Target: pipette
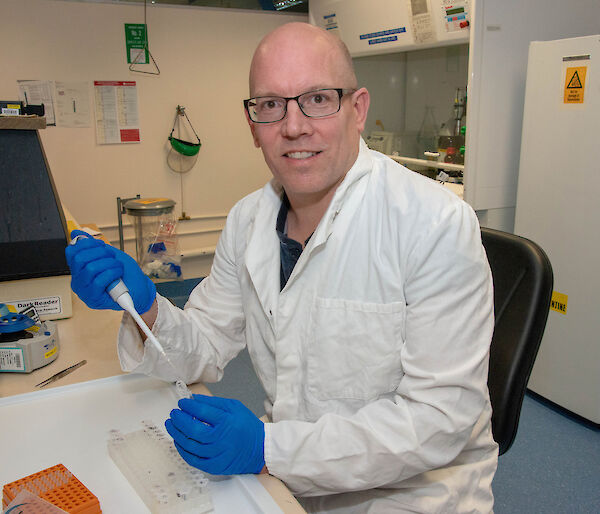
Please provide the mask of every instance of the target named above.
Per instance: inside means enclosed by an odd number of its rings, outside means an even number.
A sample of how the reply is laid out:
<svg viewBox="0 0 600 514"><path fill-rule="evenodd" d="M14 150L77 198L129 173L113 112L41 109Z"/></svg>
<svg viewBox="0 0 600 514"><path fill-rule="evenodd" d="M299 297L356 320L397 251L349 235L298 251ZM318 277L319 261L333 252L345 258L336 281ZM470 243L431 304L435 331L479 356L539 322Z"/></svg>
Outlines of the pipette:
<svg viewBox="0 0 600 514"><path fill-rule="evenodd" d="M143 319L141 317L136 310L131 296L127 287L121 279L117 279L110 284L107 288L107 292L115 302L131 315L137 324L147 337L147 338L156 348L170 366L173 371L176 378L175 382L175 386L179 396L191 398L192 394L185 382L181 379L177 370L170 360L163 348ZM78 234L71 240L70 244L74 245L80 238L91 237L89 234Z"/></svg>

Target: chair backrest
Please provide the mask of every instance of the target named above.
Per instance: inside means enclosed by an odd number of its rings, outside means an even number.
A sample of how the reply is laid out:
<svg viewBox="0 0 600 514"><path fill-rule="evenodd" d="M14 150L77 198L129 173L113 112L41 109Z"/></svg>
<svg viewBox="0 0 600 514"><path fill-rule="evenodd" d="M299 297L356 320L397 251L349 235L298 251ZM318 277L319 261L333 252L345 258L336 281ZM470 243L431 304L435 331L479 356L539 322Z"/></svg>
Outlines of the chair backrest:
<svg viewBox="0 0 600 514"><path fill-rule="evenodd" d="M550 262L545 252L535 243L523 237L483 227L481 233L493 277L495 324L491 345L488 384L492 408L492 427L494 438L499 445L499 455L504 453L511 447L516 435L523 398L545 328L553 289L553 274Z"/></svg>

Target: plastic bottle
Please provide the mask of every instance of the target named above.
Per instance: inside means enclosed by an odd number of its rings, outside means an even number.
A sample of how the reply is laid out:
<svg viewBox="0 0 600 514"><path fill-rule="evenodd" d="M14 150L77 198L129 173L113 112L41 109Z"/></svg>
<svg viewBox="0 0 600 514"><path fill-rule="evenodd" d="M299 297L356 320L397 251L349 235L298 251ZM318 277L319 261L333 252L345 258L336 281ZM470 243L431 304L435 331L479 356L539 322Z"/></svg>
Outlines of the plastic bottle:
<svg viewBox="0 0 600 514"><path fill-rule="evenodd" d="M426 106L422 123L419 131L417 135L417 141L419 146L418 151L418 157L422 158L424 151L435 151L438 136L437 125L433 112L433 107L429 106Z"/></svg>
<svg viewBox="0 0 600 514"><path fill-rule="evenodd" d="M438 162L444 162L445 157L446 155L446 151L451 141L451 135L450 131L445 123L442 123L440 128L437 146L438 154L439 152Z"/></svg>

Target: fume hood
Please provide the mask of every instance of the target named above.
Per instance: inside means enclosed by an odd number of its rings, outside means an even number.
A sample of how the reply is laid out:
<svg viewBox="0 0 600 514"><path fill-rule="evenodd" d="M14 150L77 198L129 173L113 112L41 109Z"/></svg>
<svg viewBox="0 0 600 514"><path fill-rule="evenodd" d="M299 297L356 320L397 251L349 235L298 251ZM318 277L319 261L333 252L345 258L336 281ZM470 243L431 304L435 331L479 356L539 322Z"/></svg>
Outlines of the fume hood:
<svg viewBox="0 0 600 514"><path fill-rule="evenodd" d="M439 132L442 123L451 123L457 88L462 88L460 99L467 92L464 168L464 198L476 210L482 225L508 231L513 231L520 149L528 47L531 40L546 40L595 34L600 16L600 4L595 0L580 0L568 3L561 0L531 0L525 3L517 0L379 0L375 3L357 0L311 0L309 4L309 21L339 36L347 45L354 60L360 85L366 85L371 94L371 106L365 136L375 131L404 134L404 142L413 153L415 145L410 141L427 122L428 109ZM400 154L404 150L401 136L395 145Z"/></svg>

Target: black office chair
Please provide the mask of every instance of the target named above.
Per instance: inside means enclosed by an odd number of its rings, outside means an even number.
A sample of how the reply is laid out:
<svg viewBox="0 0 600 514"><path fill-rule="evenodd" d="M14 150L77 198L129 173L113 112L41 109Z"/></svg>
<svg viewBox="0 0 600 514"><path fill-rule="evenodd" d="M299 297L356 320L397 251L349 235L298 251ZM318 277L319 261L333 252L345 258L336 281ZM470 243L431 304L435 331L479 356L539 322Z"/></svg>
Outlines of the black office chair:
<svg viewBox="0 0 600 514"><path fill-rule="evenodd" d="M481 232L483 245L486 251L493 277L495 324L491 345L488 384L492 408L492 428L494 438L499 445L499 455L503 454L511 447L516 435L523 398L543 334L549 310L553 286L553 271L546 253L535 243L525 238L497 230L482 228Z"/></svg>

